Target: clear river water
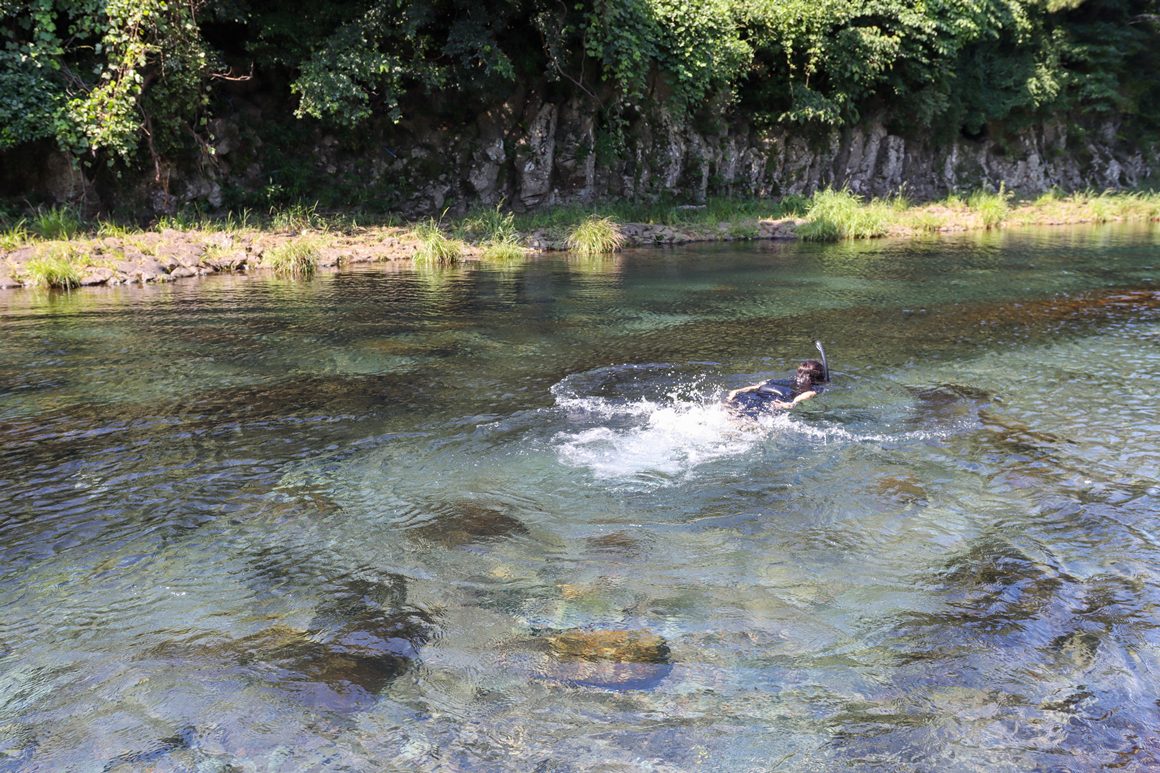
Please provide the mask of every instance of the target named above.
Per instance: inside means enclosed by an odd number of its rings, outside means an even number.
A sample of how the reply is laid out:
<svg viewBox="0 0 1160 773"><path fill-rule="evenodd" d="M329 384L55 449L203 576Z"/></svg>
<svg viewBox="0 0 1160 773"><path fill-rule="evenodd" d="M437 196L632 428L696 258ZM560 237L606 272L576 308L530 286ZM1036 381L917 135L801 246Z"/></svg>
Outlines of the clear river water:
<svg viewBox="0 0 1160 773"><path fill-rule="evenodd" d="M0 294L0 771L576 771L1135 771L1160 767L1160 225L1104 225L822 245L762 242L633 251L595 260L555 254L513 264L430 267L390 264L296 281L264 275L218 276L166 285ZM789 411L739 418L720 405L726 390L787 374L823 340L834 377L828 392Z"/></svg>

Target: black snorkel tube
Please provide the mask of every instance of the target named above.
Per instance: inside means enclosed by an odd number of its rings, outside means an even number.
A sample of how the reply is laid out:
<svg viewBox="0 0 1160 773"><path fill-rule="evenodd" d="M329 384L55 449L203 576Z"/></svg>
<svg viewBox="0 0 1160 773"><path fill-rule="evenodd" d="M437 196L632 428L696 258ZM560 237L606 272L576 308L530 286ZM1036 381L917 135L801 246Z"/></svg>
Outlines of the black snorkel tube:
<svg viewBox="0 0 1160 773"><path fill-rule="evenodd" d="M820 340L815 340L814 344L821 356L822 363L824 374L824 381L828 383L830 380L830 373L826 356L823 346Z"/></svg>

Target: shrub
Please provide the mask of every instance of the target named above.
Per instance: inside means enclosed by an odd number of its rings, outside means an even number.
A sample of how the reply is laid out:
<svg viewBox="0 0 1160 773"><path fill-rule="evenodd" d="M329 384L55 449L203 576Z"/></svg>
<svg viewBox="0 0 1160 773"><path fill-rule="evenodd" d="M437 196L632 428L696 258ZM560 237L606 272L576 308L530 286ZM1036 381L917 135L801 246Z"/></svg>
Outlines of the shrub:
<svg viewBox="0 0 1160 773"><path fill-rule="evenodd" d="M617 223L610 218L591 215L572 230L567 239L567 245L569 249L582 255L595 255L612 253L619 249L624 242L624 238Z"/></svg>

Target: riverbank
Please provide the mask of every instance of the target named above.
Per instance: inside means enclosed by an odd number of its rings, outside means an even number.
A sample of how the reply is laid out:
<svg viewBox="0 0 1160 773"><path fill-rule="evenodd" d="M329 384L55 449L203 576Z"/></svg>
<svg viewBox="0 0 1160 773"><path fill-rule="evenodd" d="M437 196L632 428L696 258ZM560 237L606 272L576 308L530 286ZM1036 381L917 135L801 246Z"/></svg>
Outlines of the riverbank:
<svg viewBox="0 0 1160 773"><path fill-rule="evenodd" d="M249 213L221 218L167 218L144 230L108 222L84 223L72 210L56 208L6 223L0 234L0 289L31 287L64 288L106 284L163 282L226 271L267 270L290 275L309 275L319 268L395 260L459 261L464 260L520 260L541 251L568 250L596 254L621 248L754 239L804 239L822 241L855 238L903 237L982 229L1160 219L1160 193L1149 191L1062 194L1053 190L1035 199L1016 200L1005 191L955 195L939 201L915 205L903 196L863 201L846 191L826 190L807 197L789 196L776 201L715 199L704 205L622 204L591 210L572 207L520 215L490 209L456 220L409 223L358 216L323 214L313 207L295 206L256 218Z"/></svg>

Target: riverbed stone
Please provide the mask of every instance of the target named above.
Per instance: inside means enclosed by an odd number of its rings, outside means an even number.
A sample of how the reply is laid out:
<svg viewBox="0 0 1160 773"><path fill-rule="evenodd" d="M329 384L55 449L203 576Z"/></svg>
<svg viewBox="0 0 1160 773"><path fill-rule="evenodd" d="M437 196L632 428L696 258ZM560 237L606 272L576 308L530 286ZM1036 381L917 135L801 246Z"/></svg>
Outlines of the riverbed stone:
<svg viewBox="0 0 1160 773"><path fill-rule="evenodd" d="M649 690L668 677L672 670L671 650L664 638L645 630L585 630L575 629L541 634L532 637L530 645L547 656L534 667L542 677L574 686L585 686L613 690Z"/></svg>
<svg viewBox="0 0 1160 773"><path fill-rule="evenodd" d="M150 656L204 667L216 665L224 669L253 668L258 678L276 679L279 687L293 693L300 693L335 710L363 708L394 679L406 670L417 656L420 647L429 640L433 629L428 615L412 608L401 608L388 611L378 611L332 627L303 629L278 623L238 639L193 644L177 640L163 643L150 649ZM311 689L308 684L324 686L329 690Z"/></svg>
<svg viewBox="0 0 1160 773"><path fill-rule="evenodd" d="M492 542L516 536L526 535L529 531L519 519L494 509L469 503L446 505L444 510L430 522L414 530L411 535L421 540L452 548L456 548L475 544Z"/></svg>
<svg viewBox="0 0 1160 773"><path fill-rule="evenodd" d="M178 265L190 267L196 266L206 250L203 244L187 242L181 242L173 244L162 244L158 246L155 252L158 262L162 263L170 271Z"/></svg>
<svg viewBox="0 0 1160 773"><path fill-rule="evenodd" d="M585 543L588 551L599 556L603 560L615 559L621 557L632 557L641 555L647 545L645 541L625 531L616 531L610 533L588 538Z"/></svg>
<svg viewBox="0 0 1160 773"><path fill-rule="evenodd" d="M170 272L170 275L176 278L185 278L197 276L197 271L183 265L179 265Z"/></svg>
<svg viewBox="0 0 1160 773"><path fill-rule="evenodd" d="M24 247L8 253L6 257L7 261L13 265L21 265L25 263L36 255L36 247Z"/></svg>
<svg viewBox="0 0 1160 773"><path fill-rule="evenodd" d="M570 630L559 633L551 634L541 637L547 642L550 653L557 657L567 659L572 658L598 662L669 663L671 654L664 638L646 631L592 630Z"/></svg>
<svg viewBox="0 0 1160 773"><path fill-rule="evenodd" d="M115 272L108 268L104 267L91 267L81 279L79 283L83 286L92 286L106 283L116 276Z"/></svg>
<svg viewBox="0 0 1160 773"><path fill-rule="evenodd" d="M0 289L5 289L23 287L22 283L17 281L9 276L5 275L0 275Z"/></svg>
<svg viewBox="0 0 1160 773"><path fill-rule="evenodd" d="M156 260L151 259L147 259L141 262L140 267L143 273L149 273L157 276L167 274L168 272L165 266Z"/></svg>

